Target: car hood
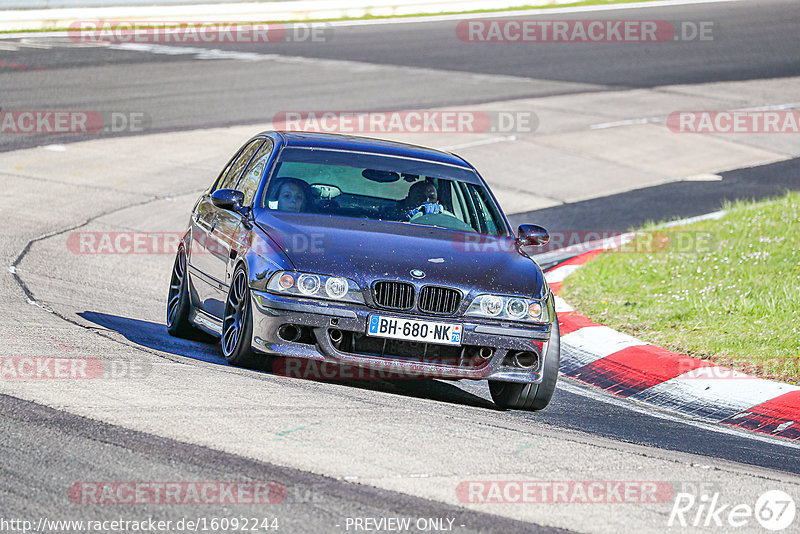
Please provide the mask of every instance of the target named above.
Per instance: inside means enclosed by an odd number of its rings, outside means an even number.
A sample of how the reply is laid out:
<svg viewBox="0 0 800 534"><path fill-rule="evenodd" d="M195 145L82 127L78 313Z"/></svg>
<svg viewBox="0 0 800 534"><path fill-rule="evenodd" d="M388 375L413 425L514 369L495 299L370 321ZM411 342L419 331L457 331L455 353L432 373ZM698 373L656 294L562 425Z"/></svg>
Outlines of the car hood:
<svg viewBox="0 0 800 534"><path fill-rule="evenodd" d="M543 275L538 265L528 256L519 252L513 237L491 237L424 226L392 222L301 214L285 214L275 215L268 212L257 215L257 224L281 247L298 270L323 274L343 276L353 279L363 287L369 287L373 281L382 279L407 280L419 286L430 284L456 287L474 295L485 292L522 295L541 299L543 287ZM411 270L421 270L426 274L421 280L411 276Z"/></svg>

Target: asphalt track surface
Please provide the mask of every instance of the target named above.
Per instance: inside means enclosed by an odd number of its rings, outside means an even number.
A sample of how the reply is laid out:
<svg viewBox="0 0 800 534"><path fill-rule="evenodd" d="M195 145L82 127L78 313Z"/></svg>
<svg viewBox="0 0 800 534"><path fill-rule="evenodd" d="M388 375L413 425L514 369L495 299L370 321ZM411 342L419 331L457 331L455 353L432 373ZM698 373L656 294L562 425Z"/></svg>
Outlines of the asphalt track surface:
<svg viewBox="0 0 800 534"><path fill-rule="evenodd" d="M188 61L185 55L99 48L22 47L16 50L0 50L0 107L7 109L60 109L143 112L149 117L147 132L266 122L280 111L324 109L346 110L430 108L549 95L722 81L788 77L800 74L800 33L800 11L793 0L763 0L756 2L738 2L601 12L595 18L615 20L665 20L674 24L712 22L714 40L659 43L603 43L602 47L584 43L469 43L456 39L457 21L337 27L324 31L325 42L241 43L190 44L194 48L354 62L375 66L403 66L407 70L389 73L377 69L346 69L340 65L297 75L279 68L267 73L247 61ZM60 136L0 136L0 150L81 139L81 135ZM590 12L539 17L546 20L594 17Z"/></svg>
<svg viewBox="0 0 800 534"><path fill-rule="evenodd" d="M501 52L452 40L455 22L337 28L334 39L325 45L283 44L260 50L249 44L243 51L410 67L407 77L388 79L378 70L356 75L348 71L308 72L302 79L274 76L247 77L252 66L245 62L193 60L183 56L103 49L22 47L14 51L0 51L0 105L7 109L58 108L112 110L121 108L146 112L152 121L147 133L261 122L286 109L399 109L465 104L526 97L673 84L795 76L800 75L800 13L795 2L762 2L688 5L678 10L656 8L600 15L604 17L701 21L712 20L721 33L714 43L661 46L624 44L600 48L554 45L532 51L524 45L505 46ZM63 489L75 480L224 480L230 478L285 480L295 489L281 511L288 531L330 531L332 516L455 516L472 531L497 532L536 531L536 525L313 474L107 424L6 396L0 396L3 465L1 497L4 515L74 515L75 507L63 501ZM729 432L615 399L566 380L547 410L540 413L496 412L481 384L395 382L344 384L387 405L414 398L441 402L442 410L456 412L462 407L478 408L495 424L525 427L529 433L563 434L577 440L610 439L619 449L638 454L695 454L769 479L773 472L800 474L800 451L780 443L754 439L745 432ZM517 215L511 221L531 218L566 229L578 219L593 227L623 230L646 221L685 217L719 209L723 199L760 198L797 187L797 160L723 174L722 182L669 184ZM82 317L120 334L139 350L201 360L201 366L219 362L218 349L168 338L162 325L88 311ZM0 136L0 150L81 140L81 136L33 136ZM484 75L464 92L446 71ZM413 82L414 69L436 69L423 90ZM92 509L97 519L115 517L115 510ZM174 517L174 510L162 509L163 517ZM181 509L187 515L208 510ZM242 97L228 98L233 90Z"/></svg>

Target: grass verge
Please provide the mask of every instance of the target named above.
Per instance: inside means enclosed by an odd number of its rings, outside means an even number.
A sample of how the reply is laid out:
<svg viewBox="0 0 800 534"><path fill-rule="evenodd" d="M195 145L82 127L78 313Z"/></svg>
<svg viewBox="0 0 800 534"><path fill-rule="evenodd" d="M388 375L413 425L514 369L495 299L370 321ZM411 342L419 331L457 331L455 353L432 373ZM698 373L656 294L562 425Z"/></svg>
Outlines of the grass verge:
<svg viewBox="0 0 800 534"><path fill-rule="evenodd" d="M678 228L664 230L652 225L620 251L602 254L566 279L561 294L577 310L595 321L671 350L715 362L753 375L797 384L800 380L800 193L792 192L781 198L757 203L739 202L725 206L726 214L721 220L709 220Z"/></svg>

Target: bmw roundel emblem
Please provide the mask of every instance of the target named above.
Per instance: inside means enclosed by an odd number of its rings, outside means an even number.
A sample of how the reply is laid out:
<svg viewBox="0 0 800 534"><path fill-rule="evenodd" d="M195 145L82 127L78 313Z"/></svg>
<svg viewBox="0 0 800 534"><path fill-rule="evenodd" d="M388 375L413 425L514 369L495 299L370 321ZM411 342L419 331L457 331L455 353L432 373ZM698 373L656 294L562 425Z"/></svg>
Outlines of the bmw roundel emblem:
<svg viewBox="0 0 800 534"><path fill-rule="evenodd" d="M421 279L425 277L425 273L422 271L418 269L414 269L410 271L410 273L413 277L417 279Z"/></svg>

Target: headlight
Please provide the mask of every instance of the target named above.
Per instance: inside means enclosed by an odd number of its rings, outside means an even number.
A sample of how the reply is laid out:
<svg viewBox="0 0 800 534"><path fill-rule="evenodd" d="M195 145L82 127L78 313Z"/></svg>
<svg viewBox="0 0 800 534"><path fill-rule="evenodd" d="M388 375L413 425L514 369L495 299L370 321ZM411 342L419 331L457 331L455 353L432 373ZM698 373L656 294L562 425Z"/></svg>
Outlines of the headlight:
<svg viewBox="0 0 800 534"><path fill-rule="evenodd" d="M491 295L486 295L480 299L479 307L481 314L494 317L499 315L503 309L503 298Z"/></svg>
<svg viewBox="0 0 800 534"><path fill-rule="evenodd" d="M524 319L528 308L524 300L515 298L511 298L513 299L508 299L507 303L505 307L506 314L510 317L516 319Z"/></svg>
<svg viewBox="0 0 800 534"><path fill-rule="evenodd" d="M297 287L302 294L308 296L314 296L319 290L321 286L319 275L309 274L301 274L297 281Z"/></svg>
<svg viewBox="0 0 800 534"><path fill-rule="evenodd" d="M267 285L267 290L273 293L293 295L324 299L364 303L364 298L357 284L353 281L347 278L308 273L303 273L279 271L272 275Z"/></svg>
<svg viewBox="0 0 800 534"><path fill-rule="evenodd" d="M549 318L546 304L539 300L508 296L486 294L478 296L474 299L464 315L521 321L526 321L542 323L548 322Z"/></svg>
<svg viewBox="0 0 800 534"><path fill-rule="evenodd" d="M327 279L325 286L325 290L328 296L335 299L341 299L349 292L349 284L346 278L331 277Z"/></svg>

